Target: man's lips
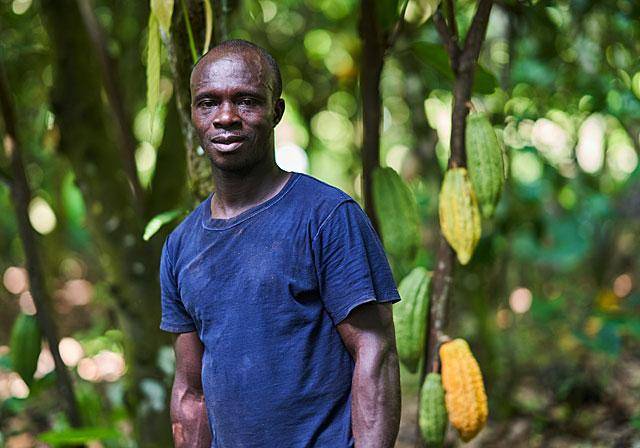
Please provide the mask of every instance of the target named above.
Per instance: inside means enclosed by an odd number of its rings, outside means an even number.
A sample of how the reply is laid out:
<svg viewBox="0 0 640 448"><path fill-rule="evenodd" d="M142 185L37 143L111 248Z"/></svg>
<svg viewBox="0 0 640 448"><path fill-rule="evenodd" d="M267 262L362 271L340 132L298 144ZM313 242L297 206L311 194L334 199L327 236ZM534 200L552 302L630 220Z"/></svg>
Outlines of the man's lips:
<svg viewBox="0 0 640 448"><path fill-rule="evenodd" d="M220 135L212 137L211 140L212 143L223 144L228 144L237 142L241 141L245 139L245 137L240 135L227 134L225 135Z"/></svg>
<svg viewBox="0 0 640 448"><path fill-rule="evenodd" d="M246 138L244 136L234 135L220 135L211 138L210 141L213 145L215 149L221 152L229 152L234 150L239 147Z"/></svg>

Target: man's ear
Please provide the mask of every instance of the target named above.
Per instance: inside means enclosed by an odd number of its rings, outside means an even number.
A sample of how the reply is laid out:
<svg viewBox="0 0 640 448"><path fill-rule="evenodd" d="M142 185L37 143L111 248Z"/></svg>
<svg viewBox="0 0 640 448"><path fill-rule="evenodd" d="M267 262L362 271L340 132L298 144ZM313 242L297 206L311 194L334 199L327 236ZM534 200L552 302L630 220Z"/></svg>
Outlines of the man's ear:
<svg viewBox="0 0 640 448"><path fill-rule="evenodd" d="M285 104L284 99L280 98L275 102L274 109L274 121L273 126L275 127L281 120L283 116L285 109Z"/></svg>

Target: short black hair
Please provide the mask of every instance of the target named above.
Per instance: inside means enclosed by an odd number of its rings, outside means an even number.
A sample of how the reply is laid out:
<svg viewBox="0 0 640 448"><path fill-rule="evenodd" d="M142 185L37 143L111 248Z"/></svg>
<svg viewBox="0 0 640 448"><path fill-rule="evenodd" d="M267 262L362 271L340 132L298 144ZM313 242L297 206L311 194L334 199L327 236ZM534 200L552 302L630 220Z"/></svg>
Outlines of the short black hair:
<svg viewBox="0 0 640 448"><path fill-rule="evenodd" d="M257 52L267 63L272 72L274 80L274 100L280 99L282 92L282 78L279 66L274 57L265 49L251 42L241 39L232 39L224 41L208 50L208 51L197 60L192 69L191 74L195 70L201 60L205 59L208 54L215 51L228 50L249 49Z"/></svg>

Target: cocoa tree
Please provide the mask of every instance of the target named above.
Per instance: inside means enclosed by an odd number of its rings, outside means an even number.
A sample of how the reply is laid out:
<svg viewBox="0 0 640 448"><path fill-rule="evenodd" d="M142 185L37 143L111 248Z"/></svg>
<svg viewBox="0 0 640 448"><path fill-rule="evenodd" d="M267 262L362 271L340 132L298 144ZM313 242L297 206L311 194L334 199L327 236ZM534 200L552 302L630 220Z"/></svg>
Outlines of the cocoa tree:
<svg viewBox="0 0 640 448"><path fill-rule="evenodd" d="M448 16L446 21L440 10L434 16L434 23L447 51L454 75L453 98L453 109L451 121L451 139L450 144L451 152L447 168L466 167L465 139L466 119L470 109L470 102L476 64L485 35L493 2L489 0L480 0L475 14L463 45L460 46L453 0L444 0ZM447 303L450 297L455 257L454 251L441 234L440 234L430 294L430 304L428 336L424 357L425 361L420 377L421 386L427 373L432 370L436 348L443 337L447 319ZM420 435L416 447L425 446Z"/></svg>

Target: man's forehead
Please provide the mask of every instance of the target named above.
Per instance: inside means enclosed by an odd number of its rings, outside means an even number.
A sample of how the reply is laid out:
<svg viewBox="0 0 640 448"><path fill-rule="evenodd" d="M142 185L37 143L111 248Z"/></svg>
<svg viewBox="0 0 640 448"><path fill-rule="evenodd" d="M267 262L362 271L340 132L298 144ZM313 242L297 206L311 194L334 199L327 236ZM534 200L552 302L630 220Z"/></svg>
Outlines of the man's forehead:
<svg viewBox="0 0 640 448"><path fill-rule="evenodd" d="M268 66L259 53L256 50L240 48L242 49L224 49L218 52L210 53L205 56L205 59L201 60L194 69L191 76L191 89L197 89L204 85L208 85L222 79L227 81L231 79L240 83L249 83L262 85L268 88L273 88L273 82L271 72Z"/></svg>

